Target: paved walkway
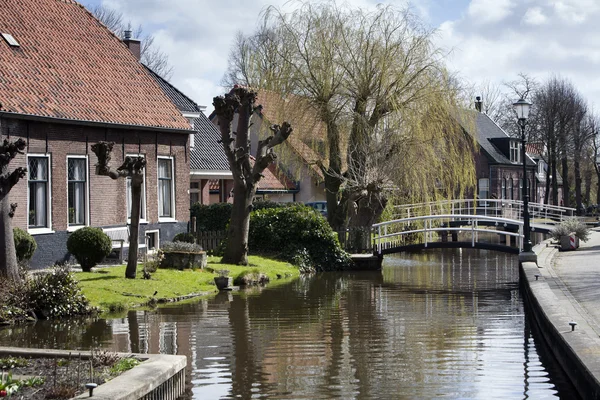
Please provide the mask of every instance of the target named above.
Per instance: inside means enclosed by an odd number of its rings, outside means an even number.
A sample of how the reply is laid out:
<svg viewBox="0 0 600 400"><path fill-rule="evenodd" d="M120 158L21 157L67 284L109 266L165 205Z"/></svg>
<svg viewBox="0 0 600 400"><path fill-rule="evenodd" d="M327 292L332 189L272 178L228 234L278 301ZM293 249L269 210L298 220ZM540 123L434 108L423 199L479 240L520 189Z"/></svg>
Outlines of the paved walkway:
<svg viewBox="0 0 600 400"><path fill-rule="evenodd" d="M556 283L555 290L559 290L571 303L576 312L574 319L578 317L584 319L600 338L600 231L596 227L591 233L588 242L580 242L580 248L575 251L556 252L549 265L543 265L538 263L540 267L546 267Z"/></svg>
<svg viewBox="0 0 600 400"><path fill-rule="evenodd" d="M559 252L557 246L547 242L535 247L534 251L538 254L538 265L531 263L523 263L523 268L531 293L548 323L543 333L572 381L576 381L576 387L587 387L583 390L584 398L600 398L600 228L593 228L588 241L580 243L580 248L574 251ZM571 330L570 322L576 322L575 332Z"/></svg>

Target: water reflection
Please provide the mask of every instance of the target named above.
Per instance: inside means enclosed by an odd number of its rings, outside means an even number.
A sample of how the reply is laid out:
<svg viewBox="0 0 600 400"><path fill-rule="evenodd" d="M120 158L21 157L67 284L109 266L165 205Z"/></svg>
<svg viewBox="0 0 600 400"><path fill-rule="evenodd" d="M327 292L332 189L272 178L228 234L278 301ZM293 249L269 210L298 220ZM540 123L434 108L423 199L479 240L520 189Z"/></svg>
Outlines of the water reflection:
<svg viewBox="0 0 600 400"><path fill-rule="evenodd" d="M200 399L233 398L355 399L388 398L404 399L445 397L454 398L548 398L573 395L562 375L541 361L527 322L518 288L518 272L515 256L483 251L469 251L457 249L398 256L386 259L384 271L376 273L321 274L278 287L257 288L246 292L225 292L206 300L161 308L151 312L131 311L122 319L63 325L68 334L50 324L0 330L0 344L17 343L22 346L85 348L97 341L104 348L120 351L183 354L188 356L190 388L186 396Z"/></svg>

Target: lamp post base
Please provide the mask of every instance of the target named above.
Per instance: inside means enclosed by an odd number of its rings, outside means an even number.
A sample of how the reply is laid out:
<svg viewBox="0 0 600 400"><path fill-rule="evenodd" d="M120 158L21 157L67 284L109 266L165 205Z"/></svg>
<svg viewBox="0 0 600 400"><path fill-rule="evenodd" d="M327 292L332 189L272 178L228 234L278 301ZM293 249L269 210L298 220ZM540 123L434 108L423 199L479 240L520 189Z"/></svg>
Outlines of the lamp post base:
<svg viewBox="0 0 600 400"><path fill-rule="evenodd" d="M520 253L519 254L519 261L520 263L527 262L533 262L537 264L537 255L535 252L531 251L524 251Z"/></svg>

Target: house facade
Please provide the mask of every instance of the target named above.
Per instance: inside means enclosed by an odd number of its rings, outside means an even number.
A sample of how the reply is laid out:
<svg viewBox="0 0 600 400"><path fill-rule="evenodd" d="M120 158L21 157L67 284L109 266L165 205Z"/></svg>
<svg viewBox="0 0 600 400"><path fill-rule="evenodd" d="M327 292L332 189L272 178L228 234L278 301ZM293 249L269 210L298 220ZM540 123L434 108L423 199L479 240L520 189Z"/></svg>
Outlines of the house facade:
<svg viewBox="0 0 600 400"><path fill-rule="evenodd" d="M95 174L96 157L90 146L99 141L114 141L111 168L118 168L127 156L144 156L147 162L143 185L140 234L140 248L144 247L146 234L155 245L162 240L170 240L177 233L185 230L189 219L189 152L190 123L163 92L139 61L139 41L128 39L124 43L80 5L73 1L53 0L6 0L0 3L0 69L0 133L3 139L15 140L21 138L27 142L26 150L11 162L9 168L26 167L29 173L10 191L10 202L18 204L13 220L13 226L22 228L34 236L39 247L31 260L32 268L42 268L71 258L65 246L70 233L84 226L126 229L129 223L131 194L128 179L113 179Z"/></svg>
<svg viewBox="0 0 600 400"><path fill-rule="evenodd" d="M522 200L523 168L521 149L521 140L511 137L503 130L486 114L475 110L473 114L474 122L470 128L464 127L468 131L475 128L476 132L469 132L476 138L479 145L479 150L475 155L475 163L477 179L477 189L476 198L481 200L485 199ZM526 154L527 185L530 201L536 201L537 186L536 179L536 164L530 156Z"/></svg>

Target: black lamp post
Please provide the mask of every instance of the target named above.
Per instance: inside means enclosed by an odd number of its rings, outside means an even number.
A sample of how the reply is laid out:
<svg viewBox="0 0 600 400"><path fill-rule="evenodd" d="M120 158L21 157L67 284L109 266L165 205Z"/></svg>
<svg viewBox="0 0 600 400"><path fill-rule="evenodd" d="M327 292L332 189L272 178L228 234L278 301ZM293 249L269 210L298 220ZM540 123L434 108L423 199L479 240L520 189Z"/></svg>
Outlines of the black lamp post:
<svg viewBox="0 0 600 400"><path fill-rule="evenodd" d="M523 253L532 253L532 245L530 237L530 218L528 206L529 198L526 164L526 145L525 128L528 118L531 104L522 98L512 105L517 115L518 121L521 131L521 145L522 143L521 155L523 168L522 195L523 202L524 234Z"/></svg>

